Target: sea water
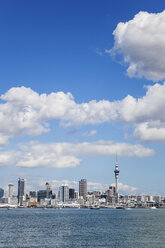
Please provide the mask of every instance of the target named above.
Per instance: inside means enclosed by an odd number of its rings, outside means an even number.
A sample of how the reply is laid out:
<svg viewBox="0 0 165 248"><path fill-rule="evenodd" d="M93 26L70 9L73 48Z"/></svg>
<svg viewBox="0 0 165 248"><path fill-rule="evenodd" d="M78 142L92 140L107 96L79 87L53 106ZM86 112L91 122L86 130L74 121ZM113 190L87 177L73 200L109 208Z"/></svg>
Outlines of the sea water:
<svg viewBox="0 0 165 248"><path fill-rule="evenodd" d="M30 248L36 247L45 248L51 248L55 247L60 248L75 248L84 247L95 248L99 247L106 248L165 248L165 209L157 209L153 210L149 209L135 209L131 210L107 209L94 210L86 209L45 209L14 209L10 210L4 209L0 209L0 247L13 248L17 247L21 248L25 247Z"/></svg>

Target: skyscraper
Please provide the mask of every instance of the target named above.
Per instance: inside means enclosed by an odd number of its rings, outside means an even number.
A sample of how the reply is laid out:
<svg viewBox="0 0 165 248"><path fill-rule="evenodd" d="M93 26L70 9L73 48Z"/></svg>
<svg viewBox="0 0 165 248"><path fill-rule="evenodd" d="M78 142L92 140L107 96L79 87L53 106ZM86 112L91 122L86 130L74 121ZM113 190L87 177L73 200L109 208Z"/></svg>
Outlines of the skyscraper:
<svg viewBox="0 0 165 248"><path fill-rule="evenodd" d="M26 197L26 180L24 179L19 178L18 183L18 203L21 205L23 205L23 201L25 201Z"/></svg>
<svg viewBox="0 0 165 248"><path fill-rule="evenodd" d="M61 185L59 189L59 195L60 201L65 202L69 200L69 189L68 185Z"/></svg>
<svg viewBox="0 0 165 248"><path fill-rule="evenodd" d="M87 180L85 179L81 179L79 182L79 196L82 196L84 200L86 200L87 192Z"/></svg>
<svg viewBox="0 0 165 248"><path fill-rule="evenodd" d="M9 198L13 197L14 191L14 185L10 183L9 185L8 183L8 196Z"/></svg>
<svg viewBox="0 0 165 248"><path fill-rule="evenodd" d="M0 188L0 197L1 199L4 195L4 189Z"/></svg>
<svg viewBox="0 0 165 248"><path fill-rule="evenodd" d="M46 189L46 198L51 198L52 194L51 184L50 186L48 182L47 181L45 185Z"/></svg>
<svg viewBox="0 0 165 248"><path fill-rule="evenodd" d="M109 189L109 196L115 196L116 192L116 188L114 186L110 186Z"/></svg>
<svg viewBox="0 0 165 248"><path fill-rule="evenodd" d="M75 197L75 189L71 188L69 188L69 199L74 199Z"/></svg>

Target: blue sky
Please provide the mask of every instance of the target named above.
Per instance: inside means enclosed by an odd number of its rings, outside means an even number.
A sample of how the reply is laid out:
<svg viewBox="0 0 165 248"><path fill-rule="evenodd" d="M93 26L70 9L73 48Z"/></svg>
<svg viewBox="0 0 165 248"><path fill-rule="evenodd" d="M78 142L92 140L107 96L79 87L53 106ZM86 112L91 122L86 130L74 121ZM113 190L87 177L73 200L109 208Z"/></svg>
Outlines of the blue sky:
<svg viewBox="0 0 165 248"><path fill-rule="evenodd" d="M1 97L0 116L0 171L1 187L6 187L9 182L14 182L16 191L18 177L27 178L29 189L43 187L45 182L49 181L55 189L66 179L71 186L82 178L86 178L90 183L89 189L103 189L114 182L115 153L118 153L120 172L119 178L121 192L165 194L164 189L164 161L165 157L164 152L165 130L164 109L163 105L165 100L164 83L165 24L164 1L113 1L109 0L81 1L40 1L1 1L0 8L0 29L1 33L0 46L0 93Z"/></svg>

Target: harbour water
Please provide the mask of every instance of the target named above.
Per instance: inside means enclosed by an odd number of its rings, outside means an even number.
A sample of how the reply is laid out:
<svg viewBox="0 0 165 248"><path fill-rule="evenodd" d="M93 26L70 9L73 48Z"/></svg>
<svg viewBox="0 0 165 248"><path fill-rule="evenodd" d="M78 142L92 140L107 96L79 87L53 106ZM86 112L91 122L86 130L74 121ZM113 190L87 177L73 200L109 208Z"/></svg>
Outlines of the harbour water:
<svg viewBox="0 0 165 248"><path fill-rule="evenodd" d="M143 209L124 210L108 209L93 210L87 209L45 209L14 209L10 210L4 209L0 209L0 247L11 248L19 247L20 248L24 247L29 248L37 247L44 248L75 248L84 247L95 248L99 247L106 248L165 248L165 209L155 209L157 210Z"/></svg>

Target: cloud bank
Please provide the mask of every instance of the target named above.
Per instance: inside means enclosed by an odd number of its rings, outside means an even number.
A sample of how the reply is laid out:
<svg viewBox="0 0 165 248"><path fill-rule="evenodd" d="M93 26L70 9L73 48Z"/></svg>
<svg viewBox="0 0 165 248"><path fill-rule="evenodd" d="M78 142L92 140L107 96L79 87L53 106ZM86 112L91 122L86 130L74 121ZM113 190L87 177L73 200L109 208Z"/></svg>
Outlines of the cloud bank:
<svg viewBox="0 0 165 248"><path fill-rule="evenodd" d="M79 166L84 156L103 155L110 155L115 156L117 151L118 156L131 157L133 156L138 157L147 157L154 156L155 154L154 150L145 147L141 145L135 145L124 143L114 143L111 141L99 141L95 142L88 143L90 142L76 143L50 143L44 144L32 142L26 144L20 145L20 149L16 151L4 152L0 152L0 162L1 160L0 166L10 165L14 164L19 167L26 167L30 168L39 167L64 168L69 168Z"/></svg>
<svg viewBox="0 0 165 248"><path fill-rule="evenodd" d="M165 110L164 106L165 98L165 84L156 84L152 86L148 86L146 95L144 97L137 99L129 95L122 100L111 102L106 100L98 101L91 101L87 103L78 104L74 101L73 96L69 93L66 94L62 92L52 93L50 95L42 94L41 95L28 88L23 87L11 89L1 96L1 100L6 101L6 103L0 103L0 146L8 143L10 138L16 136L26 134L34 136L35 135L39 135L44 132L49 132L49 127L48 120L54 119L58 119L65 125L78 125L95 124L113 121L113 120L117 120L121 122L130 123L130 122L140 124L135 130L135 136L143 140L161 140L165 138L159 135L160 129L164 131L165 115ZM143 136L143 129L147 130L151 128L150 125L144 123L152 123L152 129L155 135L150 135L150 138Z"/></svg>
<svg viewBox="0 0 165 248"><path fill-rule="evenodd" d="M135 15L133 19L125 23L121 22L119 23L113 33L115 41L113 49L109 52L112 54L119 54L123 56L125 62L128 66L127 73L129 77L136 77L140 78L144 77L149 80L156 81L165 79L165 11L155 14L142 11Z"/></svg>
<svg viewBox="0 0 165 248"><path fill-rule="evenodd" d="M58 92L49 94L39 94L31 89L23 87L12 88L4 94L0 96L1 101L0 106L0 147L8 144L10 139L16 136L27 135L36 136L46 132L50 131L49 124L49 120L58 119L63 126L70 126L77 127L83 125L90 125L101 124L107 122L118 121L124 123L131 123L135 125L134 136L143 141L165 141L165 110L164 106L165 100L165 84L157 84L146 87L146 95L140 98L135 98L130 95L119 101L114 101L102 100L98 101L94 100L89 102L81 103L80 104L76 103L71 93ZM85 133L85 135L92 135L96 134L94 129L91 133Z"/></svg>

